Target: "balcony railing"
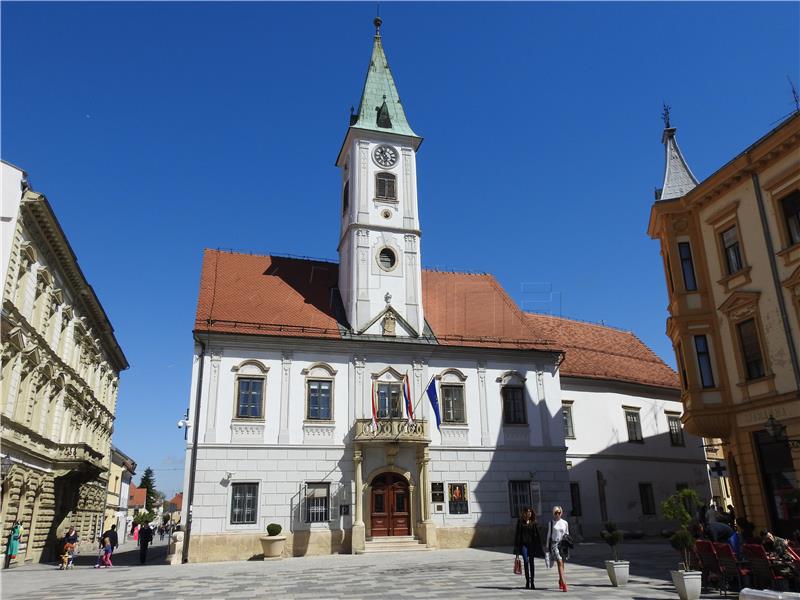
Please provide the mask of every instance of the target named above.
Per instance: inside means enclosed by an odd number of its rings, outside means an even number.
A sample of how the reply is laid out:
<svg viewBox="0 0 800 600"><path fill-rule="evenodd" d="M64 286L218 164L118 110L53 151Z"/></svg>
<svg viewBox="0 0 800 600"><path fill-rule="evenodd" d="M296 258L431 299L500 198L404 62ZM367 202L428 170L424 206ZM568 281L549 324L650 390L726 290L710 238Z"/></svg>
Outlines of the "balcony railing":
<svg viewBox="0 0 800 600"><path fill-rule="evenodd" d="M401 442L424 443L429 442L427 420L416 420L409 423L407 419L380 419L375 423L370 419L356 419L355 441L362 442L374 441L379 442Z"/></svg>

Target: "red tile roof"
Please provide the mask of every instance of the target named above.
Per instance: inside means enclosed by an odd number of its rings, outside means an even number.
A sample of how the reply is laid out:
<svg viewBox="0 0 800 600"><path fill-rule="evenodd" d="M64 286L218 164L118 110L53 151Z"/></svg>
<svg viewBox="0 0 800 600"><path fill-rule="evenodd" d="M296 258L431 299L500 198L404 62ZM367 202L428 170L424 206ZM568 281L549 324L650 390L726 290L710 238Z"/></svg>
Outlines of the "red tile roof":
<svg viewBox="0 0 800 600"><path fill-rule="evenodd" d="M562 373L569 376L619 380L663 387L678 387L676 374L633 334L606 327L557 318L524 313L490 274L477 275L423 270L422 274L423 302L426 320L439 345L503 348L566 352ZM205 250L195 325L197 331L264 335L339 339L347 328L338 293L338 265L330 262Z"/></svg>
<svg viewBox="0 0 800 600"><path fill-rule="evenodd" d="M146 496L147 488L138 488L135 484L131 482L129 490L128 506L131 508L144 507L146 503Z"/></svg>
<svg viewBox="0 0 800 600"><path fill-rule="evenodd" d="M172 510L182 510L183 493L181 491L180 493L176 493L174 497L170 501L169 499L168 505L176 507Z"/></svg>
<svg viewBox="0 0 800 600"><path fill-rule="evenodd" d="M526 313L530 327L540 335L554 339L557 345L565 350L565 358L560 368L562 376L582 377L595 379L614 380L678 389L680 385L677 374L633 333L604 326L557 317Z"/></svg>

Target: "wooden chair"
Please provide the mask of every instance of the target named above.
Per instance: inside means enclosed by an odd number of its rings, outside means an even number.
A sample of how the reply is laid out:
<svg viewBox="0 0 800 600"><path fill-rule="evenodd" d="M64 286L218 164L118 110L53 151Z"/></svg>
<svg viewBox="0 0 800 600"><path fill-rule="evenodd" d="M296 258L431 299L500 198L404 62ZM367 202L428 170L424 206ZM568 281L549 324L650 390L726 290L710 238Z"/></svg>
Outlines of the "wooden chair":
<svg viewBox="0 0 800 600"><path fill-rule="evenodd" d="M743 582L750 580L751 571L749 568L743 567L738 563L730 545L726 543L715 543L714 546L722 574L723 580L723 585L727 591L732 580L737 582L737 592L743 588Z"/></svg>
<svg viewBox="0 0 800 600"><path fill-rule="evenodd" d="M750 564L751 570L757 585L771 589L775 589L784 590L788 589L788 583L783 576L774 572L770 564L769 559L763 546L756 544L744 544L742 548L745 558Z"/></svg>

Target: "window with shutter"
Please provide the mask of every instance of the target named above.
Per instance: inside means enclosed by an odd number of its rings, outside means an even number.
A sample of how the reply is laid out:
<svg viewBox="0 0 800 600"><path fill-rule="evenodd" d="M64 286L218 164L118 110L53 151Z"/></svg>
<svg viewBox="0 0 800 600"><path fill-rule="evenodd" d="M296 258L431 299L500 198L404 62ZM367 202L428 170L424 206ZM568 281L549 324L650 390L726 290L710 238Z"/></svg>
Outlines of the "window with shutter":
<svg viewBox="0 0 800 600"><path fill-rule="evenodd" d="M763 377L765 373L764 365L757 328L754 318L742 322L737 325L746 375L747 380L757 379Z"/></svg>
<svg viewBox="0 0 800 600"><path fill-rule="evenodd" d="M390 173L381 172L376 174L376 198L387 200L396 200L397 197L396 192L396 177Z"/></svg>

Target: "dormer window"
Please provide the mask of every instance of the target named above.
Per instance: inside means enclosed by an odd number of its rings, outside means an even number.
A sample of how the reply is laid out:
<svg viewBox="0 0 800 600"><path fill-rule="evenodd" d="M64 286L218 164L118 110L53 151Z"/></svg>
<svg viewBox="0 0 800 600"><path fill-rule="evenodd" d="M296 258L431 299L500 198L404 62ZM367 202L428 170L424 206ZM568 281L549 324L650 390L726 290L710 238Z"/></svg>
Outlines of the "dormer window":
<svg viewBox="0 0 800 600"><path fill-rule="evenodd" d="M397 199L396 186L396 178L392 173L380 172L376 174L376 198L384 200L390 200L394 201Z"/></svg>

